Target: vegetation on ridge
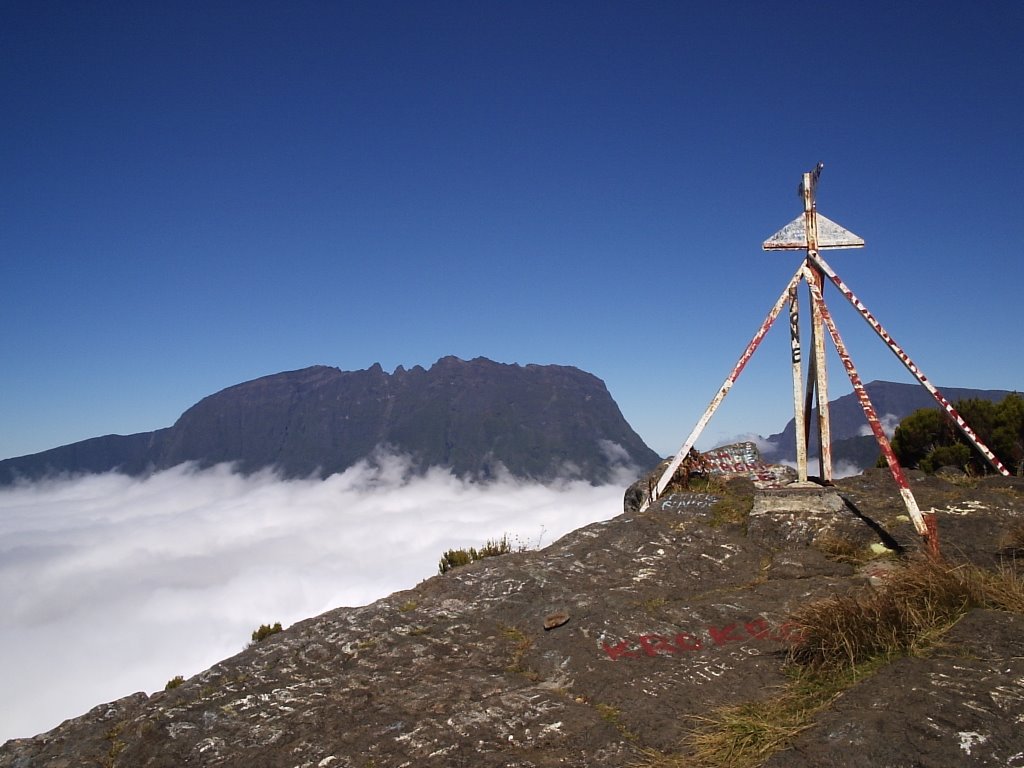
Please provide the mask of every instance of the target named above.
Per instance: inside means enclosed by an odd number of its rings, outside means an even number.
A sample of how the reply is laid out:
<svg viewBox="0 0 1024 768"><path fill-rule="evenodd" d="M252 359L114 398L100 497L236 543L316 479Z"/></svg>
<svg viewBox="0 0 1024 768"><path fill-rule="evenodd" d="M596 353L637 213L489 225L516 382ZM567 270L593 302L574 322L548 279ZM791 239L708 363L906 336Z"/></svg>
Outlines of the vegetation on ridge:
<svg viewBox="0 0 1024 768"><path fill-rule="evenodd" d="M488 540L479 551L475 548L463 549L451 549L445 552L439 562L439 573L444 574L454 568L465 565L486 558L517 552L526 551L526 545L520 545L514 549L506 533L498 540Z"/></svg>
<svg viewBox="0 0 1024 768"><path fill-rule="evenodd" d="M254 645L262 641L272 635L283 631L282 626L280 622L276 622L273 626L264 624L252 632L250 646Z"/></svg>
<svg viewBox="0 0 1024 768"><path fill-rule="evenodd" d="M923 408L903 418L892 439L892 447L902 465L932 473L945 466L957 467L972 475L984 474L991 470L987 460L970 444L944 413L934 408ZM1014 392L997 403L981 399L969 399L956 402L955 408L987 447L995 454L1008 470L1018 475L1024 474L1024 397Z"/></svg>
<svg viewBox="0 0 1024 768"><path fill-rule="evenodd" d="M178 687L184 683L184 679L182 675L176 675L168 681L165 685L165 691L168 691Z"/></svg>

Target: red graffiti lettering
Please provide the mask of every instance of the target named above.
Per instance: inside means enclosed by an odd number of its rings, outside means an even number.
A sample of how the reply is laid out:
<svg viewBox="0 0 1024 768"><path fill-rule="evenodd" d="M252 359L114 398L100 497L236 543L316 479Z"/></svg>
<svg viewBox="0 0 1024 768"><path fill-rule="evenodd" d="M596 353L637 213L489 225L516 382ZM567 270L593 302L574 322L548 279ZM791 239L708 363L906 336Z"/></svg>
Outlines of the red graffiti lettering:
<svg viewBox="0 0 1024 768"><path fill-rule="evenodd" d="M702 650L708 645L699 636L686 632L679 632L670 638L664 635L653 633L644 634L612 644L601 642L602 649L612 661L669 655ZM751 639L787 643L799 642L803 637L802 627L792 622L787 622L774 628L763 616L743 623L734 623L719 627L709 626L705 628L710 638L709 643L716 646L747 641ZM749 655L758 655L754 649L742 648Z"/></svg>
<svg viewBox="0 0 1024 768"><path fill-rule="evenodd" d="M709 626L708 630L712 640L717 645L721 645L731 642L741 642L744 638L738 633L736 624L731 624L721 628Z"/></svg>
<svg viewBox="0 0 1024 768"><path fill-rule="evenodd" d="M700 650L703 646L699 638L688 633L683 632L676 635L674 640L677 648L681 651L693 651Z"/></svg>
<svg viewBox="0 0 1024 768"><path fill-rule="evenodd" d="M649 656L654 656L661 652L672 654L678 653L678 649L669 642L667 638L656 634L649 634L647 635L640 635L638 639L643 651Z"/></svg>
<svg viewBox="0 0 1024 768"><path fill-rule="evenodd" d="M745 624L745 628L748 634L753 638L760 639L767 638L770 630L770 626L766 620L762 618L759 618Z"/></svg>
<svg viewBox="0 0 1024 768"><path fill-rule="evenodd" d="M639 653L635 651L629 650L629 640L624 640L613 646L605 642L602 643L603 648L611 660L615 661L621 658L639 658Z"/></svg>

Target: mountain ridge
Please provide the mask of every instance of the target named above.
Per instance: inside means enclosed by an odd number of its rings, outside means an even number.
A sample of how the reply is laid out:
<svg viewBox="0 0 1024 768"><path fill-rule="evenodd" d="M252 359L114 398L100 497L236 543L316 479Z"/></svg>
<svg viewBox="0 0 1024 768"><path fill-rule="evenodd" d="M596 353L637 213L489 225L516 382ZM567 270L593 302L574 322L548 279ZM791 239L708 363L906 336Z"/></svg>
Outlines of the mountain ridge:
<svg viewBox="0 0 1024 768"><path fill-rule="evenodd" d="M833 460L837 464L844 461L860 469L872 466L880 453L855 393L849 393L830 401L829 410ZM904 383L874 380L864 386L879 417L885 426L888 417L891 426L920 408L939 408L938 404L927 390L918 383ZM791 418L782 431L768 436L761 448L765 460L773 462L792 461L796 460L795 420ZM950 387L938 389L951 403L967 399L983 399L996 402L1011 394L1013 390L1003 390ZM819 411L815 408L812 415L808 454L814 456L817 450L816 424Z"/></svg>
<svg viewBox="0 0 1024 768"><path fill-rule="evenodd" d="M171 427L130 435L107 435L0 462L0 485L54 475L115 471L135 476L193 461L200 469L229 461L245 474L272 467L286 477L327 476L346 469L382 450L408 454L417 470L440 465L459 475L489 480L505 470L516 476L545 481L568 475L605 483L623 463L642 471L660 459L628 425L603 382L594 375L571 366L502 364L480 357L467 361L451 356L439 359L430 369L397 367L390 375L377 363L365 370L347 371L321 365L263 376L228 387L206 397L184 411Z"/></svg>

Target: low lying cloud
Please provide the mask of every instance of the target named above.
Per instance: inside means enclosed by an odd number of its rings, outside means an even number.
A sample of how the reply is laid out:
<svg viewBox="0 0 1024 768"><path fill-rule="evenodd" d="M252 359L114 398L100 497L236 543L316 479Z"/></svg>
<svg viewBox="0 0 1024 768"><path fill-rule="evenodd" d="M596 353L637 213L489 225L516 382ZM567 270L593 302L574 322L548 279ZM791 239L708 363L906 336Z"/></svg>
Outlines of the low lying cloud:
<svg viewBox="0 0 1024 768"><path fill-rule="evenodd" d="M855 476L862 473L864 469L851 462L842 460L833 463L833 471L832 475L834 479L838 479ZM820 471L818 458L808 458L808 474L811 476L818 476ZM797 470L797 465L796 461L786 460L781 463Z"/></svg>
<svg viewBox="0 0 1024 768"><path fill-rule="evenodd" d="M884 432L890 440L893 436L896 429L899 425L901 418L894 414L888 413L878 418L881 424ZM863 424L858 431L858 436L872 436L873 432L869 424Z"/></svg>
<svg viewBox="0 0 1024 768"><path fill-rule="evenodd" d="M440 556L446 549L475 546L502 536L531 548L544 547L571 530L620 514L625 483L594 487L579 480L544 486L508 478L487 484L470 483L438 470L412 477L402 457L384 456L323 480L283 480L269 472L242 478L225 465L200 472L185 465L143 479L107 474L0 489L0 639L0 675L7 693L0 705L0 741L40 733L97 705L137 691L159 691L175 674L188 677L241 650L259 624L281 621L285 626L336 607L366 604L436 574Z"/></svg>

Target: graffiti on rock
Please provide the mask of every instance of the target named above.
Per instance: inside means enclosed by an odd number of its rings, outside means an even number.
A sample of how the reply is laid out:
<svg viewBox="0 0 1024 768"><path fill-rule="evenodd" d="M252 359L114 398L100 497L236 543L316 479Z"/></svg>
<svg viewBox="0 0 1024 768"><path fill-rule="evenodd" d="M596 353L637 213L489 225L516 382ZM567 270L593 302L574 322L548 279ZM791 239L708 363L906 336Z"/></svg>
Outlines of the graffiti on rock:
<svg viewBox="0 0 1024 768"><path fill-rule="evenodd" d="M799 639L799 629L789 622L773 627L766 619L758 618L750 621L732 623L722 626L708 626L699 632L650 633L629 637L613 643L602 641L600 645L607 658L613 661L625 659L639 659L663 656L676 656L732 644L762 641L787 643Z"/></svg>

